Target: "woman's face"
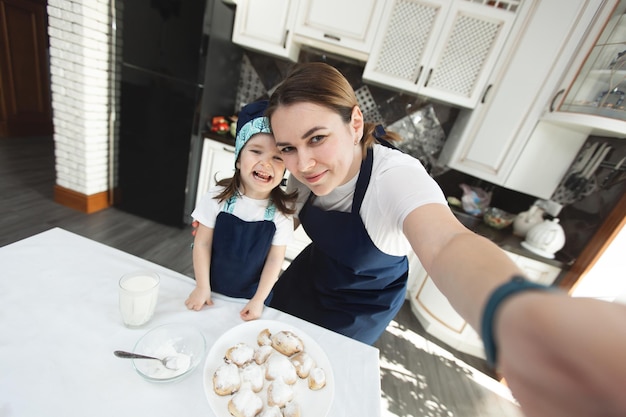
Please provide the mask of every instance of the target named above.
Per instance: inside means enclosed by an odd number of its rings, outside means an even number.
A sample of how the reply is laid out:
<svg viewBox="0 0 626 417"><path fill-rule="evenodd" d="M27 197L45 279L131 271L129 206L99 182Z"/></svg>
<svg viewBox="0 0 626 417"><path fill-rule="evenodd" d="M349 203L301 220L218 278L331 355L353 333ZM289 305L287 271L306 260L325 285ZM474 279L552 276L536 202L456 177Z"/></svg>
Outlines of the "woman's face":
<svg viewBox="0 0 626 417"><path fill-rule="evenodd" d="M272 135L264 133L258 133L249 139L245 144L240 153L236 166L240 171L240 175L245 195L254 199L263 199L268 198L271 190L278 186L282 180L285 172L285 166L281 155L276 146L275 141Z"/></svg>
<svg viewBox="0 0 626 417"><path fill-rule="evenodd" d="M319 196L328 194L338 186L345 184L358 173L361 163L361 148L359 144L363 130L363 120L361 111L357 106L353 109L351 122L346 125L337 113L325 107L310 103L298 103L290 105L278 107L271 116L271 125L277 145L282 155L286 168L301 182L311 189L313 193Z"/></svg>

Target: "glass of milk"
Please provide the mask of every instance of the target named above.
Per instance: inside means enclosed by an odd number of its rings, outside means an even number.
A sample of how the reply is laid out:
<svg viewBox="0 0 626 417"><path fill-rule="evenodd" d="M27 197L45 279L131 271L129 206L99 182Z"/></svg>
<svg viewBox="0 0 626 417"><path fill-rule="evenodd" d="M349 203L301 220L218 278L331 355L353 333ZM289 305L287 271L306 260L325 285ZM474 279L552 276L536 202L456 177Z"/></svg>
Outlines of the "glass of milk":
<svg viewBox="0 0 626 417"><path fill-rule="evenodd" d="M160 280L158 275L154 272L141 270L128 273L122 276L119 282L119 305L121 314L124 324L128 327L133 328L142 326L150 320L154 313L158 297L158 293Z"/></svg>

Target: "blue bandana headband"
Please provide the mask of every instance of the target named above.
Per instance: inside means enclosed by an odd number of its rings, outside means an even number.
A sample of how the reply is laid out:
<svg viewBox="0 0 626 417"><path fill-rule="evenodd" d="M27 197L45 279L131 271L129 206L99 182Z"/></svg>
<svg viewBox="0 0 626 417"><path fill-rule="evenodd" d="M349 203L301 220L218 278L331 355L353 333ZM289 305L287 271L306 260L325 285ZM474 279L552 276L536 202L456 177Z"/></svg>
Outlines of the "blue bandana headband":
<svg viewBox="0 0 626 417"><path fill-rule="evenodd" d="M237 134L236 138L235 147L235 163L238 159L239 153L244 146L251 137L259 133L271 133L269 125L269 121L267 117L259 117L249 121L243 126L241 128Z"/></svg>

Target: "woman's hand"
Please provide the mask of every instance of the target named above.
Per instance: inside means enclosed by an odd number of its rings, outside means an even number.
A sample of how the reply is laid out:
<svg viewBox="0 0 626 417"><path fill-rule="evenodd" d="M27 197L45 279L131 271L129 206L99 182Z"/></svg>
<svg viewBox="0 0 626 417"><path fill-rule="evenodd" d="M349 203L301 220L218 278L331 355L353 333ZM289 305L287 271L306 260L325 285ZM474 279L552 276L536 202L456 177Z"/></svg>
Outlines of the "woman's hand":
<svg viewBox="0 0 626 417"><path fill-rule="evenodd" d="M257 319L261 316L264 306L263 301L258 301L251 299L241 311L240 314L241 318L245 321L248 321Z"/></svg>
<svg viewBox="0 0 626 417"><path fill-rule="evenodd" d="M202 309L205 304L209 306L213 305L211 297L211 291L208 289L196 287L191 293L185 303L188 309L198 311Z"/></svg>
<svg viewBox="0 0 626 417"><path fill-rule="evenodd" d="M514 395L521 405L524 413L529 417L543 416L550 417L588 416L626 416L626 398L624 394L626 385L626 306L587 298L572 298L564 294L529 292L511 298L502 304L495 323L499 367Z"/></svg>

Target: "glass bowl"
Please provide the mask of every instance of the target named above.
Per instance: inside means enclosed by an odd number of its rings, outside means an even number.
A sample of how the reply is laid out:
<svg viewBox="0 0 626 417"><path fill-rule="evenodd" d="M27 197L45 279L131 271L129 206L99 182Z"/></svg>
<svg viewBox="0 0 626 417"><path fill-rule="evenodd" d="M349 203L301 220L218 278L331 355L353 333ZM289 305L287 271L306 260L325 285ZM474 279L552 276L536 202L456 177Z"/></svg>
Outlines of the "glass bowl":
<svg viewBox="0 0 626 417"><path fill-rule="evenodd" d="M490 207L484 212L483 219L486 224L496 229L503 229L511 225L516 217L516 215L494 207Z"/></svg>
<svg viewBox="0 0 626 417"><path fill-rule="evenodd" d="M204 358L206 353L206 340L201 331L194 326L186 324L178 324L174 323L159 326L149 331L140 338L134 348L133 352L153 357L162 358L169 356L176 356L176 362L180 368L175 370L165 368L162 363L156 360L142 359L132 359L133 366L139 375L151 382L171 382L179 380L190 374Z"/></svg>

